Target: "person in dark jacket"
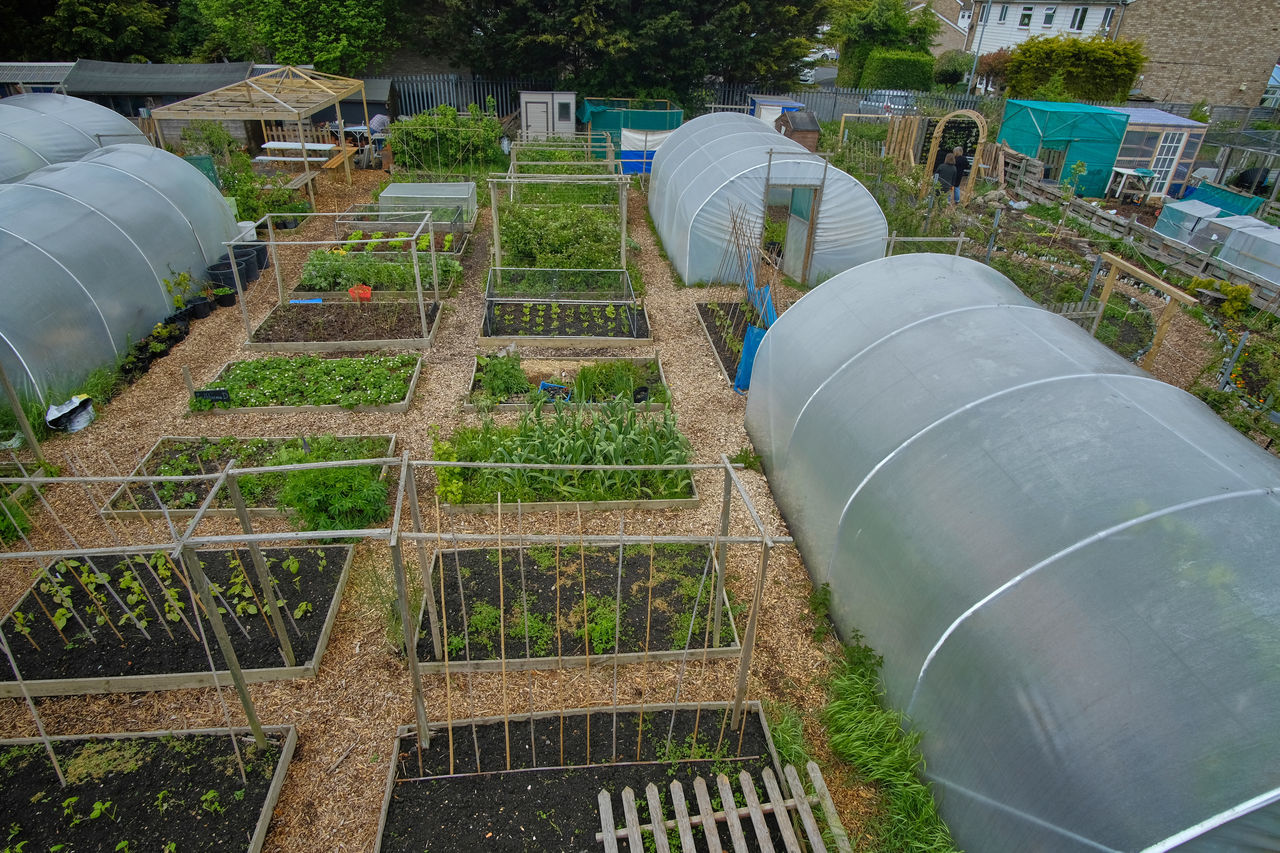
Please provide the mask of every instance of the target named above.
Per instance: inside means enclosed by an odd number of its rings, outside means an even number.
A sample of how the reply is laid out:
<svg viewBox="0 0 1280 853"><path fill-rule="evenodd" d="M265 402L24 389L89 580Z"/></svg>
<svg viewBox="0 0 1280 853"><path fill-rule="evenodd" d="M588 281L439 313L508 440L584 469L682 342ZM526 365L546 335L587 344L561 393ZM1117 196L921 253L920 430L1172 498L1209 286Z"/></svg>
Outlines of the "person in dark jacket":
<svg viewBox="0 0 1280 853"><path fill-rule="evenodd" d="M969 172L971 167L971 163L964 153L964 148L961 146L956 146L953 151L955 158L955 164L957 168L957 187L961 186Z"/></svg>
<svg viewBox="0 0 1280 853"><path fill-rule="evenodd" d="M942 190L952 202L957 201L959 179L954 154L948 152L943 163L937 167L935 174Z"/></svg>

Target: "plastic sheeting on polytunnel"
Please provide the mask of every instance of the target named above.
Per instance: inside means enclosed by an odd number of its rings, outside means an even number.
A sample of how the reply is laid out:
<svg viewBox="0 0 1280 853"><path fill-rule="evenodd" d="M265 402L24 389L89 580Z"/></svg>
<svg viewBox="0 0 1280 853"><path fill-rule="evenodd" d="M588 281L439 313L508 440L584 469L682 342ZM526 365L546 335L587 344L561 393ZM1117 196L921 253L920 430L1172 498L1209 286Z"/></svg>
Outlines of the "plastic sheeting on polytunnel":
<svg viewBox="0 0 1280 853"><path fill-rule="evenodd" d="M817 283L832 275L885 254L888 235L886 219L871 193L851 176L831 166L798 143L766 127L757 119L735 113L715 113L697 117L673 131L654 156L650 182L649 209L666 251L685 283L716 280L731 241L731 212L744 208L751 228L759 235L763 222L766 179L771 187L822 187L807 283Z"/></svg>
<svg viewBox="0 0 1280 853"><path fill-rule="evenodd" d="M1002 274L969 259L915 253L872 262L834 278L797 301L767 332L756 357L745 423L815 584L830 583L833 619L843 632L857 627L883 656L886 695L922 733L928 777L959 847L976 851L1280 849L1280 585L1276 581L1280 462L1231 428L1193 396L1153 378L1109 351L1075 325L1033 305Z"/></svg>
<svg viewBox="0 0 1280 853"><path fill-rule="evenodd" d="M97 367L108 365L173 310L164 282L186 272L201 279L205 267L226 252L222 243L235 237L235 221L226 202L199 170L172 154L150 146L125 144L94 151L83 160L46 167L0 192L0 359L19 391L46 399L45 392L65 393Z"/></svg>
<svg viewBox="0 0 1280 853"><path fill-rule="evenodd" d="M0 99L0 183L15 181L46 165L77 160L86 153L107 145L127 143L150 144L146 137L125 117L104 106L80 98L48 93L32 93Z"/></svg>

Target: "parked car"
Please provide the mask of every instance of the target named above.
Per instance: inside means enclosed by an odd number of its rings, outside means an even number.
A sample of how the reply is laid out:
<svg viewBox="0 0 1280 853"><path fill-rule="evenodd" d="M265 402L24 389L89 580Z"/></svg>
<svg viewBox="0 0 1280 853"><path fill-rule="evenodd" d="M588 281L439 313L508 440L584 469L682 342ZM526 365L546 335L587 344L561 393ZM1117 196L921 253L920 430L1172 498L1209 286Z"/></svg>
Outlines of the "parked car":
<svg viewBox="0 0 1280 853"><path fill-rule="evenodd" d="M876 90L864 97L859 103L858 113L864 114L907 115L916 113L916 104L915 93L903 90Z"/></svg>
<svg viewBox="0 0 1280 853"><path fill-rule="evenodd" d="M816 76L815 69L811 66L803 66L799 72L798 77L800 84L814 84L816 81Z"/></svg>
<svg viewBox="0 0 1280 853"><path fill-rule="evenodd" d="M829 61L836 61L839 57L839 52L833 48L821 46L812 50L806 55L805 60L813 63Z"/></svg>

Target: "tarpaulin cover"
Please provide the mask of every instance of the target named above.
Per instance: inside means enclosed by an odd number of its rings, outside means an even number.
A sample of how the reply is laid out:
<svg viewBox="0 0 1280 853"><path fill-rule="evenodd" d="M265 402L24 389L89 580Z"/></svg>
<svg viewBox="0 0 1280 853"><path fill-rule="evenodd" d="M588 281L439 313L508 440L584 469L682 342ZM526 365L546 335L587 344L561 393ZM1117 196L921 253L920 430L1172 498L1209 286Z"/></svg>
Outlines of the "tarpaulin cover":
<svg viewBox="0 0 1280 853"><path fill-rule="evenodd" d="M1192 199L1216 206L1229 213L1237 215L1253 215L1263 204L1265 199L1259 197L1236 192L1228 188L1207 182L1203 182L1187 192L1184 197L1187 201Z"/></svg>
<svg viewBox="0 0 1280 853"><path fill-rule="evenodd" d="M884 659L886 697L921 733L927 774L959 848L987 853L1046 851L1280 850L1280 585L1276 581L1280 461L1231 428L1199 400L1126 362L1072 323L1037 307L999 272L967 258L915 253L875 261L838 275L794 303L768 331L756 355L745 424L815 584L830 583L832 616L841 632L859 628Z"/></svg>
<svg viewBox="0 0 1280 853"><path fill-rule="evenodd" d="M621 129L621 145L617 153L623 173L629 174L638 173L649 173L656 150L670 135L672 130L652 131Z"/></svg>
<svg viewBox="0 0 1280 853"><path fill-rule="evenodd" d="M186 271L201 280L206 266L218 260L237 231L229 207L203 174L175 155L147 145L120 144L93 151L82 160L45 167L0 192L0 359L20 393L35 395L47 404L46 392L68 393L92 370L111 363L173 310L164 282Z"/></svg>
<svg viewBox="0 0 1280 853"><path fill-rule="evenodd" d="M75 160L90 151L106 145L131 142L149 145L148 140L129 120L110 109L86 100L53 93L37 93L11 96L0 100L0 183L15 181L46 165Z"/></svg>
<svg viewBox="0 0 1280 853"><path fill-rule="evenodd" d="M1084 162L1087 171L1078 180L1078 196L1099 197L1105 193L1129 119L1127 115L1105 108L1083 104L1016 100L1007 101L998 141L1029 157L1038 158L1041 147L1066 152L1061 178L1066 179L1077 162Z"/></svg>
<svg viewBox="0 0 1280 853"><path fill-rule="evenodd" d="M734 383L734 388L737 393L744 394L749 390L754 359L766 330L753 325L747 325L744 331L744 342Z"/></svg>
<svg viewBox="0 0 1280 853"><path fill-rule="evenodd" d="M649 209L666 250L679 275L688 283L713 281L730 246L731 212L744 210L749 226L758 234L763 227L766 178L771 186L824 186L814 234L810 271L805 283L813 284L857 264L884 256L888 235L886 219L871 193L851 176L825 163L823 159L749 116L736 113L714 113L695 118L677 129L655 154L650 182Z"/></svg>

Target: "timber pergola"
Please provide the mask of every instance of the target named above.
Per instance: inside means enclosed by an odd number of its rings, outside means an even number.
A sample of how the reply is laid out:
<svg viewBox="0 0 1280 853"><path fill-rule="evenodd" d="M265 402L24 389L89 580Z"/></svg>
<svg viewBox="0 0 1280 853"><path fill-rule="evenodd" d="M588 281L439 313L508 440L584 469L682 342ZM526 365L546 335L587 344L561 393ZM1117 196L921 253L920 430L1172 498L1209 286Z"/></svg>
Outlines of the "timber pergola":
<svg viewBox="0 0 1280 853"><path fill-rule="evenodd" d="M256 120L262 123L265 132L265 121L295 122L298 126L304 171L310 171L303 120L328 107L338 105L340 101L359 92L367 126L369 120L363 81L293 66L283 66L278 68L194 97L153 109L152 116L158 119L193 120ZM345 146L345 132L341 110L336 108L340 145ZM349 157L342 157L348 186L351 181ZM307 187L314 208L314 192L309 181Z"/></svg>

